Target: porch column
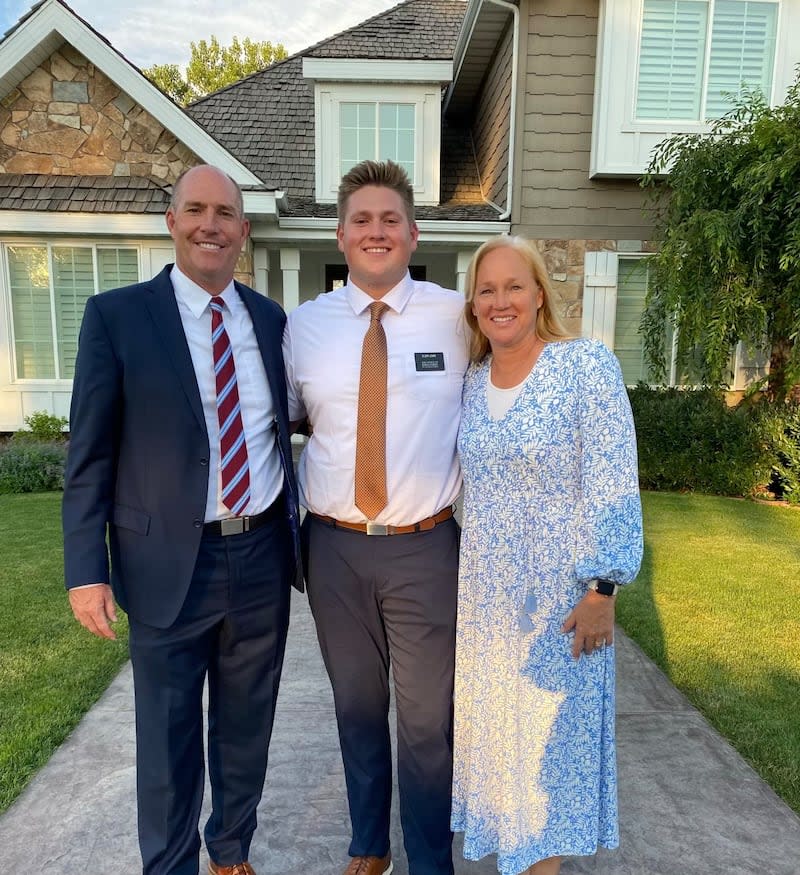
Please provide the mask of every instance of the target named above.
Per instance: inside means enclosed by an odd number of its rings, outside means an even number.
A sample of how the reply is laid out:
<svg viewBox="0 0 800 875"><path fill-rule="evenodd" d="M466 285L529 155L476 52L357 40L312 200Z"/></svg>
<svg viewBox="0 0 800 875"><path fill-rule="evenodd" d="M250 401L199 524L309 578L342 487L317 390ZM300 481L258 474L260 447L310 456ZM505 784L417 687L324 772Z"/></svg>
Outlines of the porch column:
<svg viewBox="0 0 800 875"><path fill-rule="evenodd" d="M299 285L300 253L298 248L281 248L280 253L280 261L283 283L283 308L288 313L299 305Z"/></svg>
<svg viewBox="0 0 800 875"><path fill-rule="evenodd" d="M466 293L466 289L465 285L466 279L466 271L473 254L473 251L459 251L457 254L457 263L456 272L457 278L456 289L464 294Z"/></svg>
<svg viewBox="0 0 800 875"><path fill-rule="evenodd" d="M255 290L263 294L264 296L269 297L269 254L266 248L262 246L258 246L254 248L254 276Z"/></svg>

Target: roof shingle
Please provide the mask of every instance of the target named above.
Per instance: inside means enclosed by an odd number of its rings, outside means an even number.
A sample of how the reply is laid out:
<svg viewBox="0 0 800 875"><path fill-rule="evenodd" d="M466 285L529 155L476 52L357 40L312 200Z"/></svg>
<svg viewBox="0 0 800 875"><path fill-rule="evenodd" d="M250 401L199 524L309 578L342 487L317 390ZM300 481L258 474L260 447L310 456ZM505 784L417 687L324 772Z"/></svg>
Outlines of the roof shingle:
<svg viewBox="0 0 800 875"><path fill-rule="evenodd" d="M9 209L56 212L71 211L106 213L165 213L170 197L168 189L153 180L136 177L90 176L50 176L39 174L0 174L0 209Z"/></svg>

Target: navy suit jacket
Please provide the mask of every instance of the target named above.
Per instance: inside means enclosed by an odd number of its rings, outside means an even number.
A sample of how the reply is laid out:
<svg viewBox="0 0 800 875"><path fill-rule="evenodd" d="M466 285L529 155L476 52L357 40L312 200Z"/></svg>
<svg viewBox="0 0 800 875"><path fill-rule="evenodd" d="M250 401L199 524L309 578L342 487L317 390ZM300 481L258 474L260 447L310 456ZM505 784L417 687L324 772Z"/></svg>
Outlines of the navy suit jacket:
<svg viewBox="0 0 800 875"><path fill-rule="evenodd" d="M63 505L66 588L110 581L118 604L137 621L163 629L172 624L184 603L198 555L207 498L209 443L199 390L167 266L153 280L100 294L88 300L81 329L72 400L70 440ZM299 563L297 490L292 462L284 367L281 350L285 314L276 303L238 283L234 284L250 314L276 410L276 438L285 474L286 513ZM298 566L293 583L303 588Z"/></svg>

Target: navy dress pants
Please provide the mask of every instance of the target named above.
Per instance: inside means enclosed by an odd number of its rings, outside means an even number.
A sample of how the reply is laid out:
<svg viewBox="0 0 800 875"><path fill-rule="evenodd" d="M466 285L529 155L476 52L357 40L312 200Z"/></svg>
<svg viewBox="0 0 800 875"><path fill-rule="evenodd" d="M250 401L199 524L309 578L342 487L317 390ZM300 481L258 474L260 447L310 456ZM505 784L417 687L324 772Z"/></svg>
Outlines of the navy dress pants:
<svg viewBox="0 0 800 875"><path fill-rule="evenodd" d="M200 840L198 829L204 786L204 757L202 695L206 675L208 679L208 764L212 795L212 812L205 828L205 842L211 859L224 866L246 860L256 823L256 809L261 797L288 625L293 558L288 526L281 516L254 531L226 537L203 537L188 596L174 625L162 630L130 620L130 646L136 698L137 782L139 836L144 875L198 875Z"/></svg>
<svg viewBox="0 0 800 875"><path fill-rule="evenodd" d="M452 699L457 588L458 526L452 518L427 532L388 536L372 536L333 527L309 514L305 520L308 555L306 574L309 598L324 661L333 689L352 825L351 856L385 855L388 849L392 782L391 748L388 721L390 664L396 697L400 814L410 875L452 875L452 834L449 827L452 772Z"/></svg>

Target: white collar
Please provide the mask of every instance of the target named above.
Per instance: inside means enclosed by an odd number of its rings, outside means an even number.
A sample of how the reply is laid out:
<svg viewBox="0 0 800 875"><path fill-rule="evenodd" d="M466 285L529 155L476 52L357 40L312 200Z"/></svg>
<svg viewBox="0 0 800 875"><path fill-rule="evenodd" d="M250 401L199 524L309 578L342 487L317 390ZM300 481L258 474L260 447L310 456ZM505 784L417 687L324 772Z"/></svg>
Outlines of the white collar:
<svg viewBox="0 0 800 875"><path fill-rule="evenodd" d="M177 265L173 265L169 275L176 295L196 318L201 318L208 308L212 295L188 277ZM238 304L240 299L234 285L233 278L220 295L230 311Z"/></svg>

